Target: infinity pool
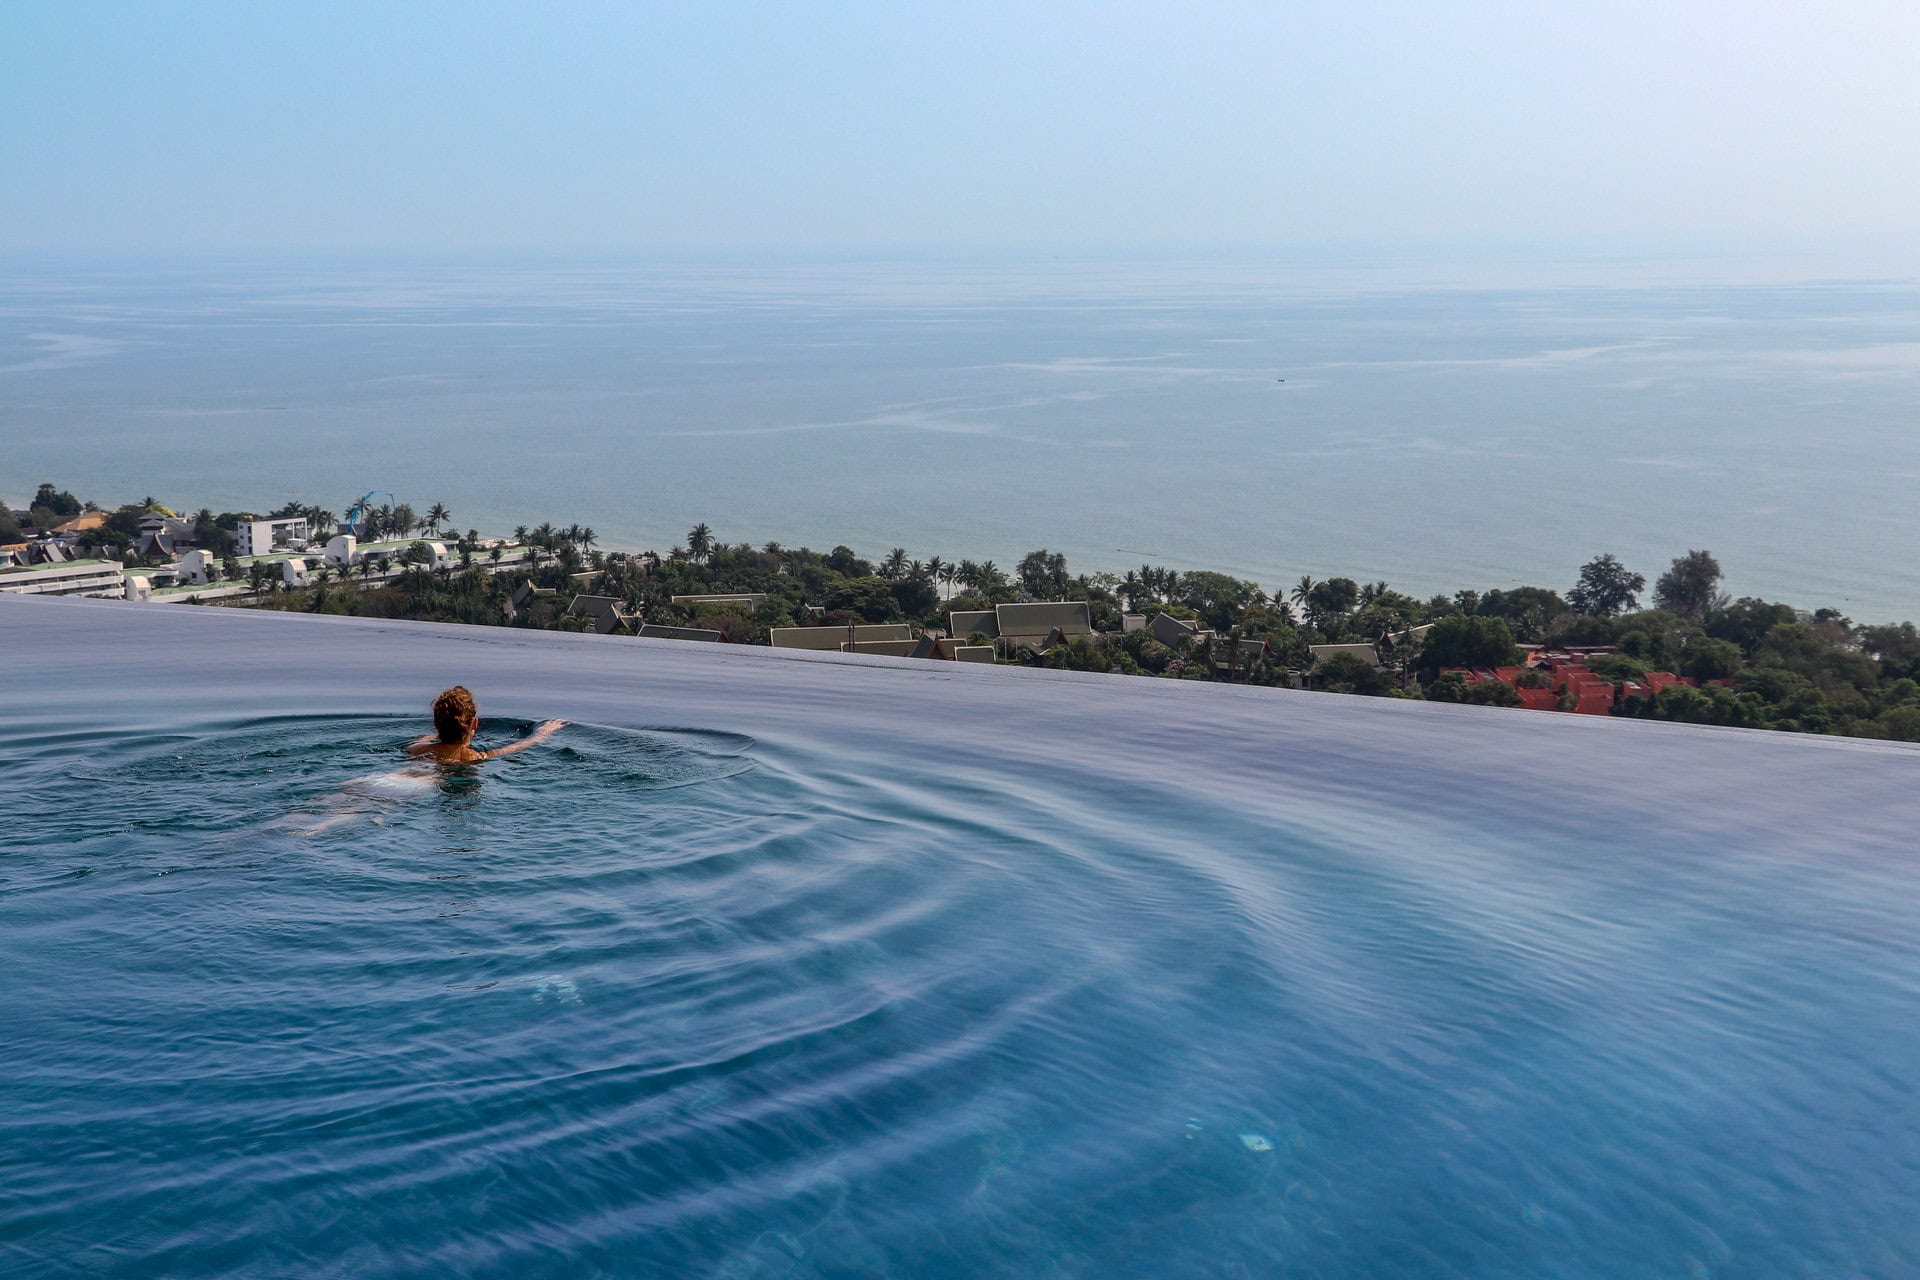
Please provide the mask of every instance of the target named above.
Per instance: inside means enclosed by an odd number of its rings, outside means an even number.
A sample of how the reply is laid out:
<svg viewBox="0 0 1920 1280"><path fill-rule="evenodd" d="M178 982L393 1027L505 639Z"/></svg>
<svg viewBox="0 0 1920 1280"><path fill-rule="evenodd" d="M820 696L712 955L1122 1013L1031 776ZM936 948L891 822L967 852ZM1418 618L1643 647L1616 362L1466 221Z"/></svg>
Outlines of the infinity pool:
<svg viewBox="0 0 1920 1280"><path fill-rule="evenodd" d="M1920 1272L1920 751L1896 746L1128 679L546 634L0 597L0 1064L0 1275L49 1276L1396 1277L1905 1277ZM443 685L472 687L493 745L550 715L575 721L547 747L465 771L420 770L399 753Z"/></svg>

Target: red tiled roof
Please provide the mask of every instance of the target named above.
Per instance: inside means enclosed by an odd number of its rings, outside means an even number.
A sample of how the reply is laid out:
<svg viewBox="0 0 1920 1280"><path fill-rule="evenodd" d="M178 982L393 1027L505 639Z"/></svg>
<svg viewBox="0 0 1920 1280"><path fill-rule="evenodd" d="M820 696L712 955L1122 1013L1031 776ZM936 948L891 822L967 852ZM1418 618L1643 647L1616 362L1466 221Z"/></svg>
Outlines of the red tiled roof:
<svg viewBox="0 0 1920 1280"><path fill-rule="evenodd" d="M1596 685L1583 686L1576 691L1576 704L1572 710L1575 714L1606 715L1611 713L1614 701L1612 685L1604 683Z"/></svg>

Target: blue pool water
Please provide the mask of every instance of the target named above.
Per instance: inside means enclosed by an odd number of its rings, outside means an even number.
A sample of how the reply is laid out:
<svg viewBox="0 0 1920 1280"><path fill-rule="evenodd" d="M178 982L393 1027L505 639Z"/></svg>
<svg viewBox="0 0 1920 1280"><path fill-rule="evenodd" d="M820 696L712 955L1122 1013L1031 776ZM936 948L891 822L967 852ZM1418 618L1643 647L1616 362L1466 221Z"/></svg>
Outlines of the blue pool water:
<svg viewBox="0 0 1920 1280"><path fill-rule="evenodd" d="M1894 746L1161 682L557 635L0 597L0 642L14 659L0 688L0 1275L171 1276L1897 1277L1920 1269L1920 866L1920 751ZM577 721L548 748L449 775L413 772L399 754L437 689L456 678L476 690L494 743L549 714Z"/></svg>

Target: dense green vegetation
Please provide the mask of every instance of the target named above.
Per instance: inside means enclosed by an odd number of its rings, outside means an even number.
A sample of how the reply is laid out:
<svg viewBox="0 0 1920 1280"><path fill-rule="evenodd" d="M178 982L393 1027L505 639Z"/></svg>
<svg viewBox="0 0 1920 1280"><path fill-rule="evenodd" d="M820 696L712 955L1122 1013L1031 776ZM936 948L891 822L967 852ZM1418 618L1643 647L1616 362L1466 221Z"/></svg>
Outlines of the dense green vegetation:
<svg viewBox="0 0 1920 1280"><path fill-rule="evenodd" d="M551 629L588 629L589 619L567 612L571 598L582 591L611 596L651 623L716 628L732 643L766 643L771 627L902 621L945 630L949 612L1023 600L1086 600L1098 635L1021 658L1054 668L1269 685L1291 684L1302 671L1311 687L1328 691L1502 705L1519 701L1512 685L1440 674L1448 668L1489 668L1519 663L1517 645L1614 647L1588 669L1618 685L1666 671L1701 682L1622 700L1615 713L1664 720L1920 741L1920 633L1911 622L1863 626L1829 608L1808 612L1757 598L1729 599L1720 589L1721 567L1704 549L1679 556L1654 583L1650 608L1640 607L1647 580L1607 554L1588 561L1567 593L1530 585L1417 599L1378 583L1304 577L1278 598L1253 583L1210 571L1179 572L1147 564L1123 573L1075 574L1061 554L1035 549L1008 571L990 561L917 559L900 547L874 562L841 545L828 550L723 543L704 522L665 554L603 553L591 528L545 524L513 533L538 552L533 569L489 574L486 560L500 558L473 530L453 538L459 564L433 569L423 544L400 558L416 562L390 584L367 582L380 563L316 572L316 585L287 592L255 565L252 575L261 607ZM1120 635L1122 612L1164 612L1204 628L1201 639L1171 648L1144 631ZM451 514L437 502L421 517L403 505L372 512L377 532L438 533ZM1379 644L1385 667L1340 654L1312 665L1309 645L1356 642ZM674 595L765 594L758 610L675 606ZM155 504L150 500L114 511L99 536L111 551ZM192 518L197 534L217 546L242 517L201 511ZM70 495L43 484L34 507L55 516L84 507ZM547 591L510 610L510 595L528 581ZM292 503L280 511L330 523L332 514ZM1427 622L1434 625L1421 642L1402 634ZM1528 671L1521 686L1546 680Z"/></svg>
<svg viewBox="0 0 1920 1280"><path fill-rule="evenodd" d="M1180 573L1146 564L1124 574L1073 574L1059 554L1036 549L1008 573L990 561L915 559L900 547L874 562L843 546L827 550L721 543L704 524L666 555L603 555L548 525L526 533L549 557L532 575L416 571L392 586L365 593L324 585L283 600L282 606L504 624L507 593L528 577L557 594L540 597L509 625L585 629L586 619L563 614L580 571L599 569L593 587L653 622L716 628L734 642L764 643L772 626L905 621L945 629L948 613L1019 600L1086 599L1101 637L1062 643L1035 661L1062 669L1280 685L1309 665L1308 645L1372 640L1434 622L1423 643L1406 641L1393 648L1383 669L1342 654L1324 660L1310 672L1311 687L1331 691L1513 706L1519 698L1508 684L1438 675L1445 668L1518 664L1517 644L1615 646L1617 652L1591 660L1590 670L1619 683L1660 671L1731 685L1677 686L1625 701L1616 713L1656 719L1920 741L1920 633L1911 623L1860 626L1828 609L1804 613L1787 605L1719 593L1720 567L1704 550L1682 555L1656 583L1653 609L1638 607L1645 580L1606 555L1587 564L1566 596L1547 588L1525 587L1415 599L1380 583L1302 578L1285 602L1271 598L1254 583L1211 572ZM1212 637L1174 649L1143 632L1118 635L1122 611L1166 612L1211 630ZM764 593L768 602L759 610L675 606L673 595ZM1544 683L1546 677L1529 671L1519 683Z"/></svg>

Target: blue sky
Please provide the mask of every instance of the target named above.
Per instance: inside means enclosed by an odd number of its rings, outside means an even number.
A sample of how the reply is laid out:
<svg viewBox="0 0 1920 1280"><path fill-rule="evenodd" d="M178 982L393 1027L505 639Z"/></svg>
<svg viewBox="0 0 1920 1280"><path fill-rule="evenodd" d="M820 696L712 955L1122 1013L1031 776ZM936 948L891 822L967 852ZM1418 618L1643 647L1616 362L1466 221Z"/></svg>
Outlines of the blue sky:
<svg viewBox="0 0 1920 1280"><path fill-rule="evenodd" d="M1794 241L1920 234L1920 4L1625 3L1621 4L822 4L72 3L8 0L0 23L0 249L884 249L927 246L1220 246L1337 240L1406 245L1466 238Z"/></svg>

